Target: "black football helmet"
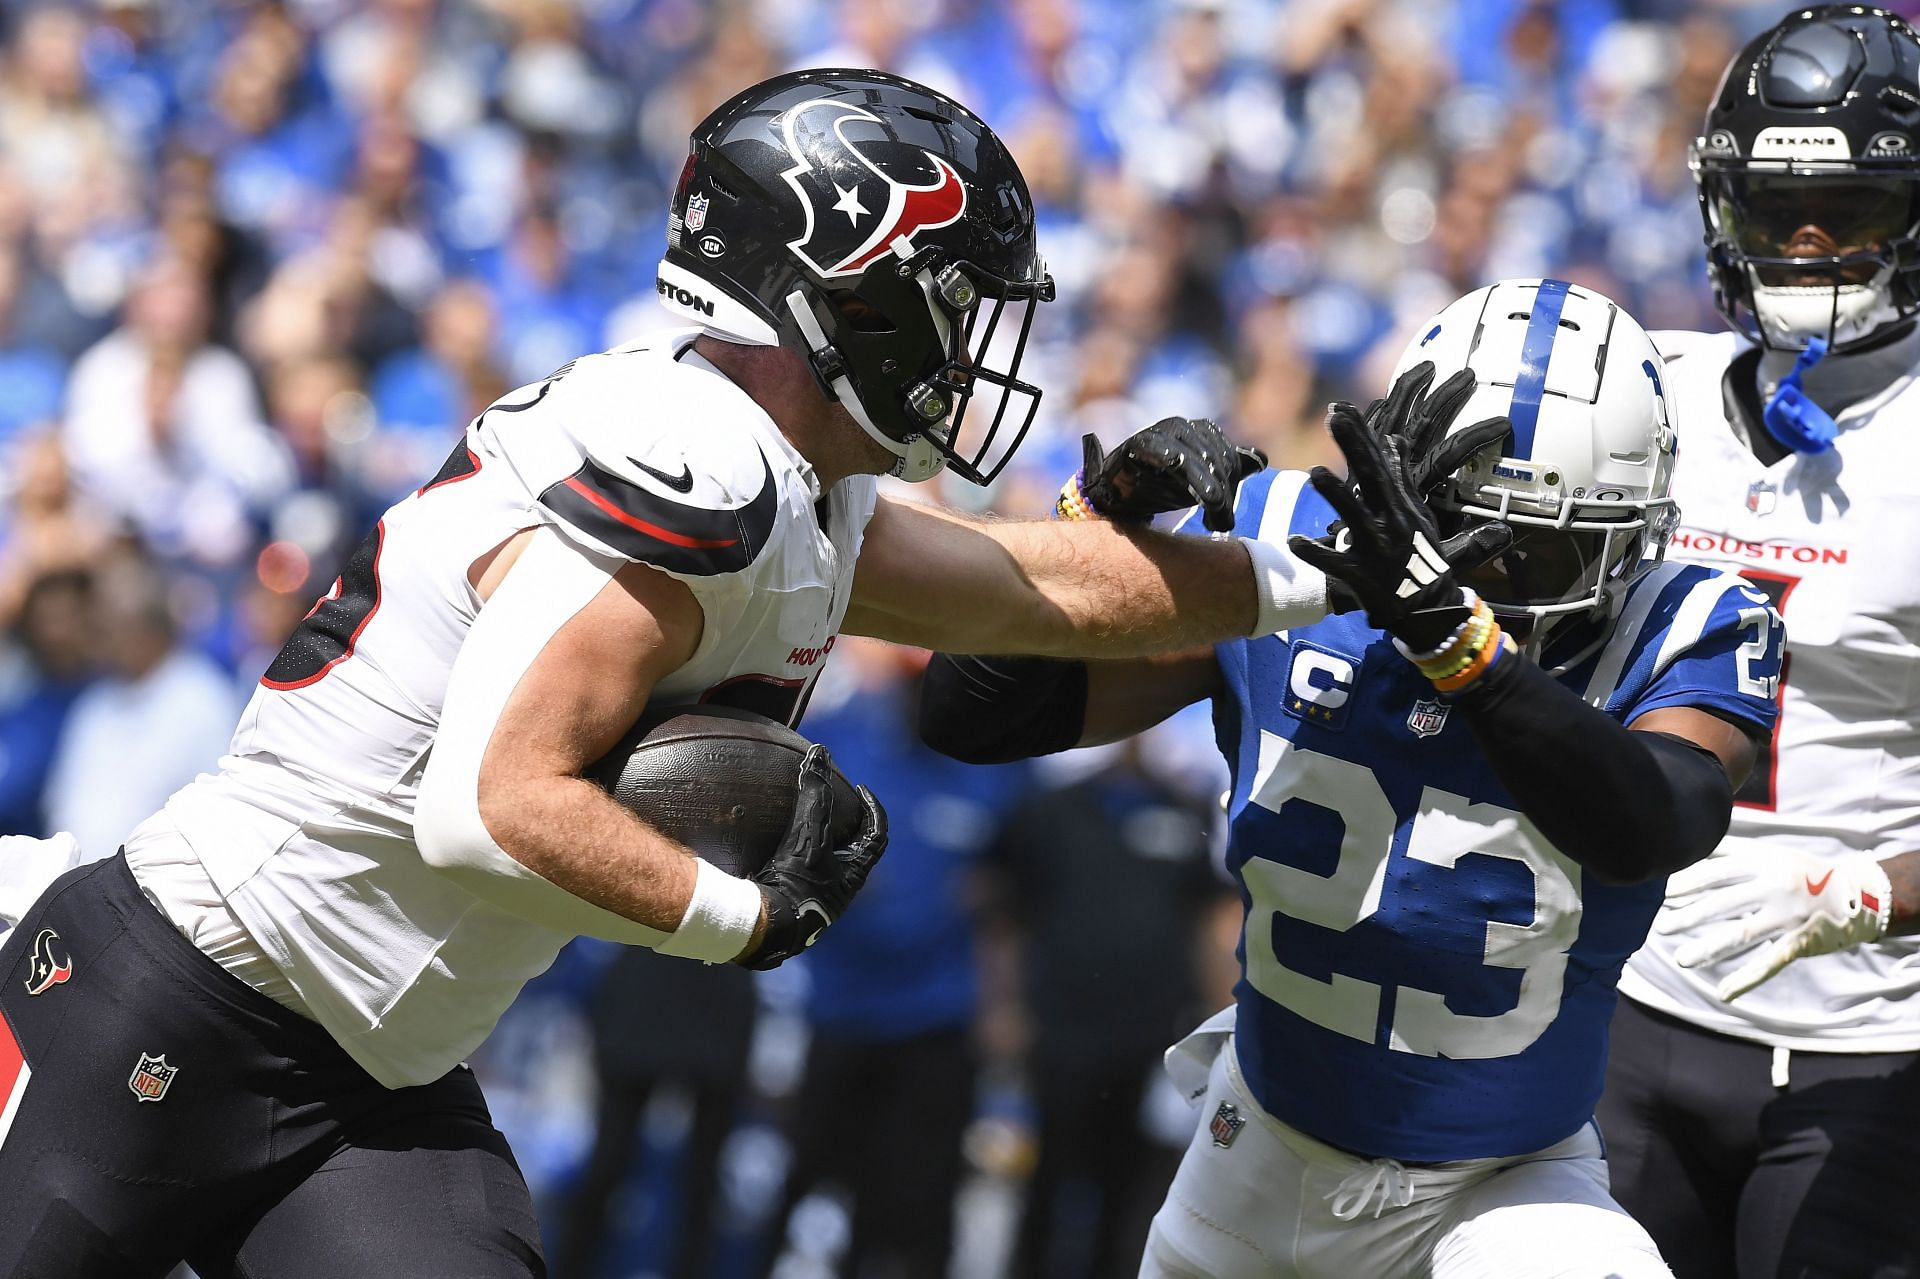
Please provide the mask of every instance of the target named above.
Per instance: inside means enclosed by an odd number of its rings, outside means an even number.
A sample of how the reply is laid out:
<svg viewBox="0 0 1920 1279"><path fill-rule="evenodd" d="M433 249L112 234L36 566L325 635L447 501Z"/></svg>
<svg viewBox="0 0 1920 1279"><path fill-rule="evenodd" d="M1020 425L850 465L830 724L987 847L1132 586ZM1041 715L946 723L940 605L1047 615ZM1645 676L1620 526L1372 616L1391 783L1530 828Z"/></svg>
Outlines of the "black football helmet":
<svg viewBox="0 0 1920 1279"><path fill-rule="evenodd" d="M1827 4L1795 12L1747 45L1729 65L1690 153L1706 234L1709 269L1718 307L1736 328L1769 347L1796 350L1818 337L1834 350L1865 345L1920 310L1920 60L1920 38L1908 22L1882 9Z"/></svg>
<svg viewBox="0 0 1920 1279"><path fill-rule="evenodd" d="M822 393L842 404L870 435L899 457L893 473L912 482L930 478L946 466L972 482L986 484L1005 466L1032 423L1042 392L1016 377L1037 302L1053 299L1053 284L1037 251L1032 203L1023 177L1002 143L980 119L953 100L909 80L871 70L808 70L777 76L737 94L697 125L669 214L667 247L656 286L662 303L728 341L789 347L808 359ZM1000 402L987 428L963 439L967 406L983 385L994 387ZM986 365L989 349L1008 307L1018 309L1017 335L1003 369Z"/></svg>

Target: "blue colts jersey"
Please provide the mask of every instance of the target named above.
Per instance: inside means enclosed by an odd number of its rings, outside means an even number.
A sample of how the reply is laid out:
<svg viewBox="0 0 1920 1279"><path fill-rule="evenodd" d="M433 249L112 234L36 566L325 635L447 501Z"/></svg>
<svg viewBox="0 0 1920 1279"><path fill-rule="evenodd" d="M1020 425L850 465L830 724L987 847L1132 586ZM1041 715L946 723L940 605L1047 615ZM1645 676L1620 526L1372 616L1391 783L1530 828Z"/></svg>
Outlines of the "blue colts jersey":
<svg viewBox="0 0 1920 1279"><path fill-rule="evenodd" d="M1663 881L1625 887L1602 885L1547 843L1502 788L1463 720L1381 633L1355 612L1277 636L1228 642L1217 649L1228 691L1215 703L1219 743L1232 768L1229 861L1245 900L1236 1036L1240 1064L1251 1092L1277 1118L1329 1143L1368 1155L1431 1162L1526 1153L1566 1138L1590 1118L1600 1091L1616 981L1624 961L1642 942L1662 898ZM1622 723L1662 706L1697 706L1767 734L1775 717L1782 631L1764 596L1736 576L1670 563L1651 570L1627 593L1610 636L1562 676L1563 682ZM1320 536L1333 514L1297 473L1264 472L1241 488L1237 529L1281 545L1290 531ZM1594 805L1635 803L1633 795L1594 795Z"/></svg>

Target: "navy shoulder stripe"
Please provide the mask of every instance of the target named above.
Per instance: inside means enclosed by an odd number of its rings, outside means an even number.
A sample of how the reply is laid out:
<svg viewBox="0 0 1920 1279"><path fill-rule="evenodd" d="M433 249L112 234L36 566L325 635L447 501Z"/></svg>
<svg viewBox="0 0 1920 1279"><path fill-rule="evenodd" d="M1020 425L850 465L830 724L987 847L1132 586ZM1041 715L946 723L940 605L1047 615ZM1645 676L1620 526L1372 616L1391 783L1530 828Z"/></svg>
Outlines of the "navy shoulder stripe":
<svg viewBox="0 0 1920 1279"><path fill-rule="evenodd" d="M608 471L587 459L572 476L547 487L539 499L546 508L629 559L692 576L715 576L744 570L769 541L778 506L775 480L763 454L764 480L752 501L736 509L716 509L675 502Z"/></svg>

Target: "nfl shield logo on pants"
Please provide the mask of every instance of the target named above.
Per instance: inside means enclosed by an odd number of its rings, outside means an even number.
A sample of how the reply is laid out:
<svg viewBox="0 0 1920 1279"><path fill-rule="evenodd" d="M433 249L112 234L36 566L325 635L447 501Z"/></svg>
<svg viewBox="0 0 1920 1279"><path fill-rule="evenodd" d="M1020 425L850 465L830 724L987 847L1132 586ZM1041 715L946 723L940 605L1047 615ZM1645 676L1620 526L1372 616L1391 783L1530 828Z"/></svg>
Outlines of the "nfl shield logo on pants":
<svg viewBox="0 0 1920 1279"><path fill-rule="evenodd" d="M148 1055L143 1053L128 1081L128 1086L140 1102L157 1102L163 1099L172 1080L177 1073L178 1067L167 1064L163 1055Z"/></svg>
<svg viewBox="0 0 1920 1279"><path fill-rule="evenodd" d="M1450 709L1446 704L1437 700L1422 699L1416 701L1407 719L1408 728L1418 737L1425 738L1438 734L1444 728Z"/></svg>
<svg viewBox="0 0 1920 1279"><path fill-rule="evenodd" d="M1210 1123L1210 1132L1214 1146L1224 1148L1230 1146L1247 1121L1238 1114L1237 1108L1233 1103L1222 1101Z"/></svg>

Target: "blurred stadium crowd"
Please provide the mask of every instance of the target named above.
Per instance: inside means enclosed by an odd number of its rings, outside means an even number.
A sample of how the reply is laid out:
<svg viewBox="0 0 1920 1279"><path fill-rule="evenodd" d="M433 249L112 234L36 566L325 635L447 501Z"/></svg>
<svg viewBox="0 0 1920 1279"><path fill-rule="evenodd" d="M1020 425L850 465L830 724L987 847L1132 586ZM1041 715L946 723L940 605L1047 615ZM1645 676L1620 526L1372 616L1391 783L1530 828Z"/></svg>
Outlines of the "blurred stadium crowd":
<svg viewBox="0 0 1920 1279"><path fill-rule="evenodd" d="M1082 431L1116 439L1164 414L1213 415L1290 467L1327 459L1318 416L1327 398L1370 394L1407 323L1495 277L1560 274L1613 295L1651 328L1719 326L1705 289L1686 148L1725 61L1782 6L1726 0L669 0L22 0L0 10L0 833L71 829L108 847L221 750L247 690L381 508L429 475L473 414L504 390L666 323L650 286L688 127L737 88L792 65L864 65L896 70L959 96L1005 136L1029 179L1062 301L1041 310L1027 369L1050 392L1021 458L992 494L949 484L942 500L1034 512L1076 462ZM783 1274L824 1274L850 1246L872 1274L919 1274L909 1238L926 1209L886 1197L917 1176L962 1201L959 1270L995 1274L1014 1251L1034 1275L1106 1274L1100 1240L1130 1231L1119 1168L1166 1176L1143 1144L1098 1145L1101 1129L1152 1130L1148 1066L1189 1015L1224 997L1214 908L1220 891L1204 874L1205 731L1039 773L951 777L905 731L912 662L849 645L807 725L895 809L896 848L858 909L805 971L733 990L695 987L677 1015L734 1018L732 1048L675 1061L633 1027L676 1016L662 968L580 946L525 998L480 1063L546 1213L558 1274L645 1274L670 1245L674 1169L723 1184L680 1196L717 1204L715 1257L682 1273L749 1274L791 1236ZM1053 879L1118 845L1140 865L1072 898ZM656 1155L633 1183L620 1141L588 1157L594 1132L638 1134ZM785 1122L807 1092L836 1104L832 1131L808 1134ZM1050 1206L1014 1225L1028 1177ZM1091 1088L1104 1100L1096 1116L1057 1102ZM1133 901L1116 926L1088 919Z"/></svg>

